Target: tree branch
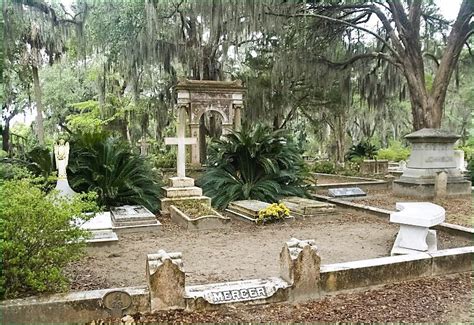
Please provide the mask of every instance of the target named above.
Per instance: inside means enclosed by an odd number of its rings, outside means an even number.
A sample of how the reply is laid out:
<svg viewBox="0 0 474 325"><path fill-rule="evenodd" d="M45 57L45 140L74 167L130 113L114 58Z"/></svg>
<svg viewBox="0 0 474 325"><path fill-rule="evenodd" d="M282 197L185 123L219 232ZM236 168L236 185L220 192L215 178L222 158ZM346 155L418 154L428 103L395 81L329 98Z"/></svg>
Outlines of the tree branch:
<svg viewBox="0 0 474 325"><path fill-rule="evenodd" d="M376 33L368 29L346 21L331 17L314 13L308 14L283 14L271 12L265 12L265 14L289 18L302 17L312 17L319 18L330 21L346 25L356 29L361 30L373 36L379 40L386 45L389 50L393 52L393 53L398 59L398 54L392 46L382 37Z"/></svg>
<svg viewBox="0 0 474 325"><path fill-rule="evenodd" d="M374 52L370 53L367 53L356 55L352 57L345 61L339 62L335 62L331 61L326 58L322 57L318 57L316 61L321 62L333 68L342 70L346 68L357 61L365 59L382 59L389 62L397 67L401 67L400 63L396 62L395 60L385 53L381 52Z"/></svg>

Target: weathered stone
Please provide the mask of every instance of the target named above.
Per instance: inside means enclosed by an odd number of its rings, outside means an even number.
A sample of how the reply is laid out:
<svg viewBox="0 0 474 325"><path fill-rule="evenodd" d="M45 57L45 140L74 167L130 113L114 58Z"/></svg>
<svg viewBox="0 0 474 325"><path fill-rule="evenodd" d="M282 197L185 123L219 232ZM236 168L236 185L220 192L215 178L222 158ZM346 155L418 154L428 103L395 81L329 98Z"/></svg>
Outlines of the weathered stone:
<svg viewBox="0 0 474 325"><path fill-rule="evenodd" d="M116 231L132 231L140 229L151 229L158 230L162 224L156 219L156 216L143 206L139 205L123 205L125 206L116 207L111 209L111 217L113 225L113 229Z"/></svg>
<svg viewBox="0 0 474 325"><path fill-rule="evenodd" d="M201 188L195 186L193 187L176 187L178 188L170 187L162 187L165 197L169 198L173 198L188 197L202 196L203 192Z"/></svg>
<svg viewBox="0 0 474 325"><path fill-rule="evenodd" d="M391 255L415 253L429 251L434 251L437 249L436 238L436 234L434 230L429 231L429 228L442 223L445 218L445 210L441 207L435 204L427 202L411 202L407 203L397 203L396 208L400 211L391 213L390 218L390 222L400 224L400 229L391 252Z"/></svg>
<svg viewBox="0 0 474 325"><path fill-rule="evenodd" d="M210 206L211 204L211 200L209 197L205 196L199 196L197 197L184 197L166 198L162 198L160 199L161 205L161 212L160 210L161 215L169 215L170 213L169 207L175 203L180 202L193 202L196 204L202 203L207 205Z"/></svg>
<svg viewBox="0 0 474 325"><path fill-rule="evenodd" d="M388 160L363 160L360 165L360 173L363 175L385 175L388 171Z"/></svg>
<svg viewBox="0 0 474 325"><path fill-rule="evenodd" d="M322 214L333 213L335 212L335 207L333 204L314 200L304 198L296 197L288 197L281 200L280 203L283 203L290 211L292 216L299 217L308 217Z"/></svg>
<svg viewBox="0 0 474 325"><path fill-rule="evenodd" d="M185 291L185 274L183 270L182 253L167 253L163 250L161 250L156 254L149 254L147 258L147 272L148 286L150 293L150 306L152 312L160 310L177 309L185 309L185 303L184 297Z"/></svg>
<svg viewBox="0 0 474 325"><path fill-rule="evenodd" d="M85 222L80 227L91 232L91 236L85 240L87 243L93 245L107 245L116 243L118 240L117 234L113 230L110 212L104 212L96 214L92 219ZM76 222L81 223L78 219Z"/></svg>
<svg viewBox="0 0 474 325"><path fill-rule="evenodd" d="M204 230L220 228L225 228L230 226L230 218L223 216L213 209L209 207L212 212L212 214L207 215L199 217L189 216L172 204L169 208L171 219L176 223L188 230ZM203 203L195 202L195 204L201 204Z"/></svg>
<svg viewBox="0 0 474 325"><path fill-rule="evenodd" d="M257 279L220 283L201 285L190 286L186 288L186 294L185 298L196 300L201 298L213 305L226 304L230 303L266 300L274 295L278 290L288 288L289 284L280 278L272 277L271 278L261 279Z"/></svg>
<svg viewBox="0 0 474 325"><path fill-rule="evenodd" d="M394 193L400 195L416 196L422 198L431 198L435 196L435 189L436 177L439 172L447 172L447 182L446 191L449 196L468 194L470 193L470 182L463 179L460 169L457 166L454 157L454 145L459 136L453 134L447 131L436 129L422 129L410 134L405 137L412 145L412 151L407 166L399 180L394 181L393 186Z"/></svg>
<svg viewBox="0 0 474 325"><path fill-rule="evenodd" d="M255 223L257 219L259 211L266 208L271 205L268 203L256 200L240 200L238 201L231 202L226 210L230 215L243 221ZM294 217L290 215L291 216L285 217L285 221L294 221Z"/></svg>
<svg viewBox="0 0 474 325"><path fill-rule="evenodd" d="M351 197L359 197L368 195L363 191L363 190L358 187L354 187L350 188L332 188L328 190L328 192L329 196L338 198Z"/></svg>
<svg viewBox="0 0 474 325"><path fill-rule="evenodd" d="M462 150L454 150L454 157L456 166L461 172L465 172L467 170L466 167L467 164L464 158L464 151Z"/></svg>
<svg viewBox="0 0 474 325"><path fill-rule="evenodd" d="M240 81L216 81L180 80L175 88L178 94L177 107L185 107L189 114L189 124L191 136L197 139L197 143L192 146L191 161L193 165L201 165L201 150L200 146L203 135L200 131L199 127L201 118L205 113L210 111L217 112L222 118L222 124L223 134L227 133L231 129L239 130L241 122L241 111L243 107L243 97L245 90Z"/></svg>
<svg viewBox="0 0 474 325"><path fill-rule="evenodd" d="M194 179L189 177L170 177L169 180L169 187L176 188L181 188L194 187Z"/></svg>
<svg viewBox="0 0 474 325"><path fill-rule="evenodd" d="M447 193L447 188L448 178L447 173L442 171L443 172L438 172L435 179L435 198L442 198L446 197Z"/></svg>
<svg viewBox="0 0 474 325"><path fill-rule="evenodd" d="M280 254L280 277L291 284L291 291L290 295L292 300L299 300L310 297L317 297L319 293L320 267L321 259L317 252L317 248L315 244L314 240L299 240L295 238L291 238L284 246Z"/></svg>

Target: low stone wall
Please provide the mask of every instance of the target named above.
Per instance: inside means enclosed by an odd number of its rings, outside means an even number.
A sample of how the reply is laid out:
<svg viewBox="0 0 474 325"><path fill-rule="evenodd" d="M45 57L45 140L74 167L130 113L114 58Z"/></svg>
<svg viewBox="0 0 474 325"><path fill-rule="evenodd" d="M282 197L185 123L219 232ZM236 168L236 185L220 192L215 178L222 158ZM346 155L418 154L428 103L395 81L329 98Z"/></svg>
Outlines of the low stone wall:
<svg viewBox="0 0 474 325"><path fill-rule="evenodd" d="M472 259L474 255L474 246L442 250L431 253L421 253L347 262L321 266L317 248L313 240L298 240L293 238L285 244L280 254L280 277L274 278L246 280L215 284L186 286L181 253L167 253L161 250L156 254L149 254L147 264L148 288L143 287L97 290L5 301L0 304L0 313L3 317L2 321L6 324L31 323L58 323L89 322L110 317L114 312L104 307L118 306L119 315L124 314L144 313L156 310L176 309L201 310L217 309L230 304L261 304L288 301L304 301L340 291L364 288L430 276L437 276L472 271ZM112 291L126 292L130 297L130 306L122 310L120 301L114 299L106 304L104 296Z"/></svg>
<svg viewBox="0 0 474 325"><path fill-rule="evenodd" d="M429 276L435 276L472 271L471 261L474 254L474 246L442 250L431 253L423 253L385 257L380 258L327 265L321 266L321 291L329 293L344 290L374 286L414 279Z"/></svg>
<svg viewBox="0 0 474 325"><path fill-rule="evenodd" d="M317 190L325 190L333 188L350 187L357 187L361 188L364 192L368 192L372 191L381 190L391 189L392 185L391 181L359 177L336 175L332 174L314 173L310 173L317 178L318 175L323 176L326 178L331 178L335 183L318 183L311 188Z"/></svg>
<svg viewBox="0 0 474 325"><path fill-rule="evenodd" d="M23 299L9 300L0 303L0 312L2 324L18 324L27 323L31 324L48 323L63 323L86 322L94 320L107 318L111 316L111 311L103 307L102 298L109 292L118 290L127 292L131 297L131 306L122 311L126 314L133 314L139 312L148 312L150 309L149 291L144 287L125 287L127 288L110 289L86 291L74 292L37 297L31 297Z"/></svg>
<svg viewBox="0 0 474 325"><path fill-rule="evenodd" d="M377 216L386 218L390 218L390 214L395 211L385 209L361 204L343 200L333 198L328 196L316 194L312 194L313 198L318 200L335 204L339 207L367 213ZM447 223L442 223L432 228L448 233L452 235L470 239L474 238L474 228L470 228L453 224Z"/></svg>

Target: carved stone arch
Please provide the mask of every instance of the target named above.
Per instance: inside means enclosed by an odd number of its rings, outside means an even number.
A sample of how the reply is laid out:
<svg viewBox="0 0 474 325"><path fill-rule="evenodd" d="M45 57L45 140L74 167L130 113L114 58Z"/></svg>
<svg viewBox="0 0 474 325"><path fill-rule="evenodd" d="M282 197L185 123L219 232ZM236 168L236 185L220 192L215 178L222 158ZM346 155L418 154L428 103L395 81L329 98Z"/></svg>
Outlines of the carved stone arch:
<svg viewBox="0 0 474 325"><path fill-rule="evenodd" d="M240 124L241 110L243 107L243 98L245 90L240 81L212 81L206 80L202 81L192 80L183 80L177 83L176 89L178 99L177 106L186 106L188 112L189 122L187 126L189 129L192 137L197 138L197 144L192 146L191 163L195 165L200 165L200 152L199 143L201 143L200 138L199 126L202 115L210 111L216 111L222 116L222 122L223 134L227 134L230 129L240 129Z"/></svg>

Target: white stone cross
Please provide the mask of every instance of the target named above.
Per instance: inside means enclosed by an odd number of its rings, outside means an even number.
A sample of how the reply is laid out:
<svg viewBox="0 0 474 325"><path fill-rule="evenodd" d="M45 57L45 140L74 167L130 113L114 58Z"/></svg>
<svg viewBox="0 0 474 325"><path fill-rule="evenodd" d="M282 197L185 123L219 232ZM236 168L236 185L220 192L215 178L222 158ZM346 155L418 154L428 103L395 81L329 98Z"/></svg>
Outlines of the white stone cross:
<svg viewBox="0 0 474 325"><path fill-rule="evenodd" d="M185 134L186 112L184 107L180 107L178 113L177 138L165 138L165 144L170 145L178 145L177 160L177 176L185 178L185 162L186 156L185 145L192 145L197 143L197 138L186 138Z"/></svg>

